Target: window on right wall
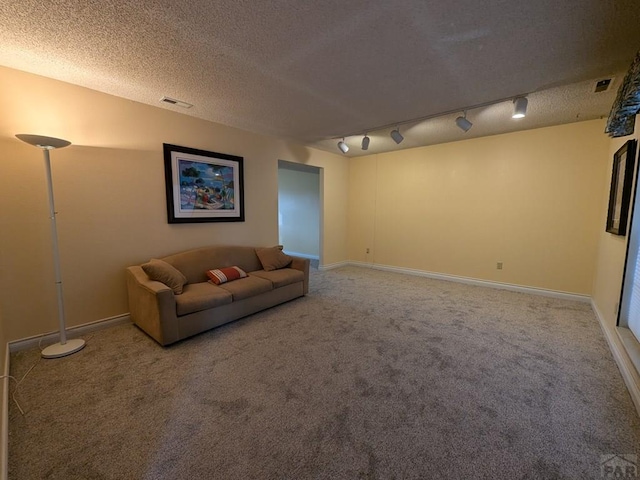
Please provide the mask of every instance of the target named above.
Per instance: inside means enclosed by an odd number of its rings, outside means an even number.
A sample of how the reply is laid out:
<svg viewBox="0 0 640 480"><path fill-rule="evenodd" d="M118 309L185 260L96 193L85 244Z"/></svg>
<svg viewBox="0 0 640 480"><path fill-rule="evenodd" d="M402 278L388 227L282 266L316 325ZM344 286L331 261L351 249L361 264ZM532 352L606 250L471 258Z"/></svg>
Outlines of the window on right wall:
<svg viewBox="0 0 640 480"><path fill-rule="evenodd" d="M640 197L637 193L638 181L637 169L634 169L633 187L633 199L630 206L627 251L617 323L619 336L636 368L640 373Z"/></svg>

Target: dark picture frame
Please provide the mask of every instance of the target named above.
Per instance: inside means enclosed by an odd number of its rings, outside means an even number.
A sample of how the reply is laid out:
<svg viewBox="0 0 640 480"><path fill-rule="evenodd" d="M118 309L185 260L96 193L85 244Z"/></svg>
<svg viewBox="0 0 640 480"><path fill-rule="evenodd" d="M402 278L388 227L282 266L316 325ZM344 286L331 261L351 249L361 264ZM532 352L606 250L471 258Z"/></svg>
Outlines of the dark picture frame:
<svg viewBox="0 0 640 480"><path fill-rule="evenodd" d="M243 157L163 143L168 223L237 222L244 221Z"/></svg>
<svg viewBox="0 0 640 480"><path fill-rule="evenodd" d="M610 191L606 231L613 234L622 236L626 235L628 214L631 194L637 144L636 140L629 140L614 154L611 185Z"/></svg>

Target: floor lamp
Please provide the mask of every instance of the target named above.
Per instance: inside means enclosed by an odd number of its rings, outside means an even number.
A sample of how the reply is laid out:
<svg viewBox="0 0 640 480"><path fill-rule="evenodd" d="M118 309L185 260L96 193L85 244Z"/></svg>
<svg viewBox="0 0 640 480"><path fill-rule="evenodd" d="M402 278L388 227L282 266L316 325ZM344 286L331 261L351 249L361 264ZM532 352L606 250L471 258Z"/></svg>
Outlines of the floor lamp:
<svg viewBox="0 0 640 480"><path fill-rule="evenodd" d="M49 151L58 148L68 147L71 143L65 140L44 136L24 134L19 134L15 136L24 142L42 149L44 156L44 160L48 186L49 210L50 214L55 280L57 291L58 310L60 341L47 347L41 352L43 358L58 358L72 354L82 349L85 345L85 341L81 339L77 339L67 340L66 335L63 295L56 222L56 214L54 206L54 198Z"/></svg>

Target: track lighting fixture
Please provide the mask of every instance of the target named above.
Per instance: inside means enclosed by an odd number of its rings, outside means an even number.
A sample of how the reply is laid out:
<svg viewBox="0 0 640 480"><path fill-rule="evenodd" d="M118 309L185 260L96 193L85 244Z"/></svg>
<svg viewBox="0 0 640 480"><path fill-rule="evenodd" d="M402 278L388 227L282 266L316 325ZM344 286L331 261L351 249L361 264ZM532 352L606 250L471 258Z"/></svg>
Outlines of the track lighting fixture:
<svg viewBox="0 0 640 480"><path fill-rule="evenodd" d="M346 154L349 150L349 149L348 145L344 142L344 138L340 141L339 141L337 145L343 154Z"/></svg>
<svg viewBox="0 0 640 480"><path fill-rule="evenodd" d="M520 97L513 100L514 106L514 112L512 118L516 119L525 117L527 109L528 101L526 97Z"/></svg>
<svg viewBox="0 0 640 480"><path fill-rule="evenodd" d="M476 111L480 109L500 103L512 102L514 107L512 118L516 119L525 117L527 113L528 102L527 93L523 93L522 96L514 97L509 97L498 100L463 107L462 114L455 118L455 123L462 131L467 132L473 127L473 123L467 117L467 112L471 110ZM367 132L375 131L379 132L388 131L389 128L393 128L389 133L390 137L397 144L403 143L404 137L400 132L400 126L412 124L417 125L418 123L446 116L448 116L447 123L452 116L461 110L451 110L447 111L409 120L382 125L366 129L361 141L361 149L365 151L369 150L370 142L370 138ZM337 145L341 152L345 154L349 151L349 147L345 142L345 137L342 138ZM361 135L361 133L353 132L347 136L354 137ZM333 142L340 137L333 137Z"/></svg>
<svg viewBox="0 0 640 480"><path fill-rule="evenodd" d="M396 144L400 144L403 140L404 138L400 133L398 128L396 126L396 129L392 130L390 133L391 138L394 140Z"/></svg>
<svg viewBox="0 0 640 480"><path fill-rule="evenodd" d="M471 128L473 124L466 117L466 111L465 111L462 116L457 117L455 121L458 127L464 131L465 132L466 132Z"/></svg>

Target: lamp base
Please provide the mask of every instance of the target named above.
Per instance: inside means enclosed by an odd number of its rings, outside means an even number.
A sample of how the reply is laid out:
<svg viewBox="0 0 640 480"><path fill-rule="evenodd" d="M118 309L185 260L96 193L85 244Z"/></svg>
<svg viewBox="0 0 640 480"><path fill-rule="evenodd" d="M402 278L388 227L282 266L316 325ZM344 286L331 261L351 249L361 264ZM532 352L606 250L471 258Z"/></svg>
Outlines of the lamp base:
<svg viewBox="0 0 640 480"><path fill-rule="evenodd" d="M81 339L71 339L73 340L68 340L65 344L57 343L49 346L42 350L41 354L43 358L57 358L73 354L85 347L85 341Z"/></svg>

